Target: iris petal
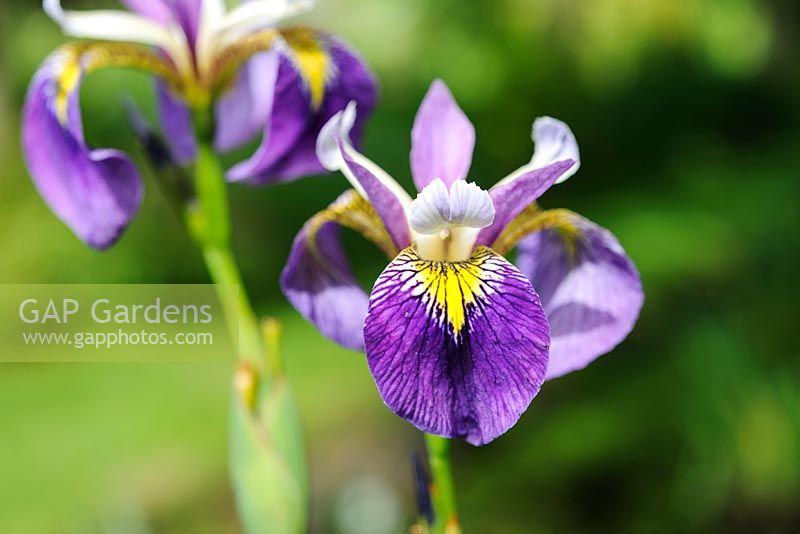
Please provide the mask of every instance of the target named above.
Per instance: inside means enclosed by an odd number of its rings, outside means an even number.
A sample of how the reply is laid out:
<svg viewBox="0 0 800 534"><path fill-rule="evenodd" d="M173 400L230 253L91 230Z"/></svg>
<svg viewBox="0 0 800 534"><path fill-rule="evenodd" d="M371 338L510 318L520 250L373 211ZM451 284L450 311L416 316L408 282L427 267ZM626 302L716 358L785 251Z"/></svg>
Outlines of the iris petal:
<svg viewBox="0 0 800 534"><path fill-rule="evenodd" d="M356 190L369 201L387 229L398 249L406 247L411 243L411 239L407 216L407 210L411 203L410 197L400 185L386 172L362 154L355 150L350 141L350 132L357 120L356 102L350 102L344 110L336 113L322 129L317 141L317 156L326 169L341 171Z"/></svg>
<svg viewBox="0 0 800 534"><path fill-rule="evenodd" d="M575 162L570 159L553 163L544 167L528 171L516 177L510 181L501 181L489 190L495 209L495 216L492 224L482 229L477 238L476 245L490 245L502 232L512 220L529 206L551 186L573 167Z"/></svg>
<svg viewBox="0 0 800 534"><path fill-rule="evenodd" d="M474 445L482 445L501 435L515 423L537 393L545 377L549 342L548 324L538 298L530 283L515 267L486 247L479 247L467 262L452 263L421 260L411 247L403 250L380 276L371 293L364 331L366 352L369 366L384 402L396 413L423 431L449 437L462 437Z"/></svg>
<svg viewBox="0 0 800 534"><path fill-rule="evenodd" d="M222 152L234 149L246 143L264 129L269 120L273 104L273 91L276 84L280 59L277 51L269 51L254 55L243 65L233 85L217 102L215 112L216 119L215 148Z"/></svg>
<svg viewBox="0 0 800 534"><path fill-rule="evenodd" d="M517 266L529 278L540 295L550 323L552 340L547 378L554 378L584 367L601 355L610 351L627 336L634 326L643 302L643 292L638 272L615 237L609 232L577 214L571 215L554 227L540 231L519 242Z"/></svg>
<svg viewBox="0 0 800 534"><path fill-rule="evenodd" d="M103 249L114 243L128 225L138 209L142 198L142 186L139 174L128 157L120 151L109 149L90 149L85 142L80 115L78 94L82 76L94 63L108 61L109 50L96 47L69 47L56 52L45 61L32 80L23 110L22 138L25 157L35 185L48 205L78 237L94 248ZM118 46L114 48L117 54L126 49ZM134 56L140 52L135 49L128 56ZM126 57L125 61L132 61L136 57Z"/></svg>
<svg viewBox="0 0 800 534"><path fill-rule="evenodd" d="M465 179L470 168L475 140L475 131L473 126L456 102L451 92L442 80L434 80L417 113L412 131L411 165L413 177L418 190L422 191L429 182L436 178L442 179L449 188L458 179Z"/></svg>
<svg viewBox="0 0 800 534"><path fill-rule="evenodd" d="M363 349L363 326L367 311L367 294L354 278L339 239L339 227L344 226L359 232L390 256L396 255L397 250L370 204L356 192L351 190L343 195L327 209L319 213L306 224L295 239L286 265L281 276L281 286L286 297L301 314L318 328L323 335L348 348Z"/></svg>
<svg viewBox="0 0 800 534"><path fill-rule="evenodd" d="M81 38L109 41L118 41L157 46L169 55L179 68L185 72L191 68L191 56L187 35L174 24L168 23L166 25L149 16L118 10L66 11L62 8L60 0L44 0L43 5L45 11L61 28L66 35ZM156 15L155 10L149 10L149 14Z"/></svg>
<svg viewBox="0 0 800 534"><path fill-rule="evenodd" d="M376 83L364 64L358 57L336 38L306 28L282 29L282 35L287 44L281 50L281 61L273 98L272 114L265 128L262 143L251 158L233 167L228 174L229 180L260 184L292 180L299 177L325 171L316 156L317 136L325 123L351 101L357 102L360 113L351 133L354 143L360 142L363 125L376 102Z"/></svg>
<svg viewBox="0 0 800 534"><path fill-rule="evenodd" d="M186 103L179 97L160 79L156 79L156 93L160 123L162 127L174 161L182 165L187 165L195 160L197 148L191 112Z"/></svg>

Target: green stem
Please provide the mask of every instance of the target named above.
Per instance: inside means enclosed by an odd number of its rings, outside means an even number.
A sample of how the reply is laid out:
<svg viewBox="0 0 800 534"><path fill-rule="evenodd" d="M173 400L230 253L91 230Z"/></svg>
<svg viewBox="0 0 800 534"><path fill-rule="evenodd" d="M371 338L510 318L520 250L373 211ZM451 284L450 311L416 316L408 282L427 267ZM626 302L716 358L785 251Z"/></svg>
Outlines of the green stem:
<svg viewBox="0 0 800 534"><path fill-rule="evenodd" d="M256 316L253 311L246 293L236 263L229 248L201 247L208 270L215 285L231 335L234 339L238 338L238 348L240 360L246 361L259 368L263 351L260 333Z"/></svg>
<svg viewBox="0 0 800 534"><path fill-rule="evenodd" d="M194 169L194 180L197 200L186 208L185 215L188 228L202 252L211 277L216 286L228 326L234 339L238 338L239 359L251 363L259 370L262 366L264 349L257 319L245 291L241 275L230 248L230 221L226 185L223 168L207 136L198 135L198 151ZM197 131L201 132L206 128L200 127Z"/></svg>
<svg viewBox="0 0 800 534"><path fill-rule="evenodd" d="M432 533L457 534L461 532L457 511L455 492L455 486L452 474L450 455L450 439L428 434L424 434L432 478L431 496L433 501L435 517L432 527Z"/></svg>

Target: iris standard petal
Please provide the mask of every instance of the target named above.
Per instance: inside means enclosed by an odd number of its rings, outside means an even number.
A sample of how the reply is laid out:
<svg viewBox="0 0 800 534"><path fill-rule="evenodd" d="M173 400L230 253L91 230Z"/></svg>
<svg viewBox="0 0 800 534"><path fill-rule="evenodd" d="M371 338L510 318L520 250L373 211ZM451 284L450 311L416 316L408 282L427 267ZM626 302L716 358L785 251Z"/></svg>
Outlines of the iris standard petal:
<svg viewBox="0 0 800 534"><path fill-rule="evenodd" d="M166 24L170 21L172 14L170 7L162 0L121 0L121 3L130 10L138 13L150 19L162 24Z"/></svg>
<svg viewBox="0 0 800 534"><path fill-rule="evenodd" d="M485 444L508 430L525 410L543 383L547 366L549 338L547 321L537 295L530 283L515 267L486 247L479 247L467 262L452 263L421 260L411 247L403 250L379 277L371 293L364 331L367 361L383 400L396 413L423 431L449 437L462 437L475 446Z"/></svg>
<svg viewBox="0 0 800 534"><path fill-rule="evenodd" d="M155 79L159 119L174 161L182 165L187 165L194 161L197 151L192 115L187 105L180 97L176 96L168 86L161 79Z"/></svg>
<svg viewBox="0 0 800 534"><path fill-rule="evenodd" d="M81 239L94 248L103 249L114 243L128 225L138 209L142 198L142 184L139 174L128 157L120 151L109 149L91 149L85 143L79 109L79 89L82 77L93 61L92 53L81 47L67 47L56 52L46 59L32 80L23 110L22 133L23 152L35 186L54 213Z"/></svg>
<svg viewBox="0 0 800 534"><path fill-rule="evenodd" d="M563 160L519 175L510 181L501 181L489 190L495 209L495 216L492 224L482 229L478 235L476 245L490 245L510 222L526 208L530 205L562 176L571 169L575 162L571 160Z"/></svg>
<svg viewBox="0 0 800 534"><path fill-rule="evenodd" d="M638 272L615 237L611 233L588 220L573 213L555 227L540 231L519 242L517 264L521 272L530 279L540 296L550 324L552 341L547 379L554 378L584 367L599 356L608 352L624 339L632 329L639 314L644 297Z"/></svg>
<svg viewBox="0 0 800 534"><path fill-rule="evenodd" d="M281 62L275 87L271 117L265 129L261 145L250 159L233 167L228 174L229 180L260 184L292 180L301 176L323 172L323 168L316 156L316 141L321 128L336 113L352 101L358 102L359 114L351 134L353 142L360 142L364 123L374 106L376 99L376 82L364 63L337 38L306 28L293 28L280 31L286 45L279 48Z"/></svg>
<svg viewBox="0 0 800 534"><path fill-rule="evenodd" d="M471 164L476 132L472 124L457 104L451 92L443 81L435 80L428 91L417 113L412 131L411 165L413 177L418 190L422 191L429 182L436 178L442 179L448 187L457 180L466 178Z"/></svg>
<svg viewBox="0 0 800 534"><path fill-rule="evenodd" d="M277 78L280 59L277 51L268 51L254 55L243 65L232 87L220 97L216 104L215 113L216 118L215 147L221 153L237 148L246 143L265 129L271 113L273 104L273 92Z"/></svg>
<svg viewBox="0 0 800 534"><path fill-rule="evenodd" d="M281 275L281 288L292 305L325 336L346 347L359 350L363 348L363 326L367 311L367 294L354 278L339 239L339 227L344 226L360 232L391 257L398 251L369 203L355 191L351 190L344 194L327 209L319 213L307 223L295 239L286 265Z"/></svg>
<svg viewBox="0 0 800 534"><path fill-rule="evenodd" d="M202 9L205 0L170 0L166 3L170 8L172 13L173 19L182 29L190 46L194 48L197 39Z"/></svg>

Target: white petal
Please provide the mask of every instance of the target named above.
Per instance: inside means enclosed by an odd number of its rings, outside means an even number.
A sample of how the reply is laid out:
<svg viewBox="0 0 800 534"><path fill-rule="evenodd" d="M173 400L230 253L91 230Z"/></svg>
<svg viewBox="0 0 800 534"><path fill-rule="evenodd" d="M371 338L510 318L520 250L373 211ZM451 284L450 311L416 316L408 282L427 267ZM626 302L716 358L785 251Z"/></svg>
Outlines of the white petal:
<svg viewBox="0 0 800 534"><path fill-rule="evenodd" d="M211 64L211 58L214 51L214 41L215 35L219 32L226 14L226 8L223 0L201 0L200 15L197 37L195 45L198 66L202 74L206 73Z"/></svg>
<svg viewBox="0 0 800 534"><path fill-rule="evenodd" d="M438 234L441 230L449 228L450 214L450 195L446 185L440 178L435 178L423 189L411 203L409 221L411 228L420 234L429 235Z"/></svg>
<svg viewBox="0 0 800 534"><path fill-rule="evenodd" d="M239 38L256 31L268 28L285 19L307 12L313 8L314 0L255 0L248 2L242 3L226 15L217 29L215 37L215 46L219 48L227 45Z"/></svg>
<svg viewBox="0 0 800 534"><path fill-rule="evenodd" d="M580 166L580 156L577 142L570 128L563 122L550 117L541 117L534 120L531 136L536 148L531 161L498 182L494 187L504 185L512 181L521 175L561 160L571 159L577 162L555 182L561 183L577 172Z"/></svg>
<svg viewBox="0 0 800 534"><path fill-rule="evenodd" d="M322 128L318 136L316 146L316 154L321 164L329 171L336 171L345 166L344 160L337 141L340 137L346 139L355 122L356 114L356 106L355 102L350 102L346 108L332 116Z"/></svg>
<svg viewBox="0 0 800 534"><path fill-rule="evenodd" d="M186 67L188 49L182 32L173 30L140 15L118 10L66 11L62 8L60 0L43 0L43 9L61 28L64 33L73 37L103 40L130 42L156 46L161 48L170 55L180 68Z"/></svg>
<svg viewBox="0 0 800 534"><path fill-rule="evenodd" d="M407 192L385 171L354 148L351 143L349 135L351 130L355 123L357 113L355 101L350 101L345 109L335 114L322 128L317 138L316 147L317 158L328 171L341 171L354 188L364 197L368 198L366 192L345 162L343 153L346 153L348 157L375 176L397 198L406 209L411 203L411 199Z"/></svg>
<svg viewBox="0 0 800 534"><path fill-rule="evenodd" d="M540 168L555 162L567 159L574 159L577 163L555 183L561 183L577 172L580 165L580 157L577 142L573 133L565 123L559 120L546 116L535 119L532 129L532 138L535 144L535 151L531 161L532 168Z"/></svg>
<svg viewBox="0 0 800 534"><path fill-rule="evenodd" d="M463 180L458 180L451 185L450 192L450 222L452 226L476 228L481 228L491 225L494 219L495 211L491 198L488 192L482 189L474 183L468 183Z"/></svg>
<svg viewBox="0 0 800 534"><path fill-rule="evenodd" d="M482 228L490 225L494 219L495 211L490 195L475 184L459 180L453 183L448 191L446 184L441 179L437 178L429 183L417 196L415 200L411 203L409 221L412 229L421 234L426 235L438 234L442 230L461 228Z"/></svg>

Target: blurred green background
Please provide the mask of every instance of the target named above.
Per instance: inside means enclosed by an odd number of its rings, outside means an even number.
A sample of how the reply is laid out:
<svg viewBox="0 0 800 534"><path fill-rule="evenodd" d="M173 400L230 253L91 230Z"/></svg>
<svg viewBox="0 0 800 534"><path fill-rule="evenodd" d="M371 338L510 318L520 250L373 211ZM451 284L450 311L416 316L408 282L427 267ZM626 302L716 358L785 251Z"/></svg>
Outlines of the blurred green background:
<svg viewBox="0 0 800 534"><path fill-rule="evenodd" d="M580 144L583 163L578 175L544 195L542 205L574 209L615 232L641 271L647 299L637 328L619 348L581 372L548 383L523 417L507 435L480 449L458 442L453 450L461 513L465 532L800 532L800 372L797 299L800 145L800 8L782 0L482 0L321 0L306 21L338 33L358 48L382 81L381 102L367 133L365 151L408 186L409 133L415 110L433 77L444 78L478 129L472 177L486 187L530 158L529 130L533 118L547 113L571 124ZM12 533L239 533L226 474L227 393L231 364L2 364L0 376L0 531ZM347 186L342 176L325 176L269 188L231 187L236 251L258 311L285 318L286 365L298 392L309 441L315 532L404 532L415 515L410 456L423 445L417 432L382 406L362 355L337 348L294 314L276 284L293 235L307 218L332 200ZM202 262L148 174L144 207L120 243L105 254L86 249L44 206L27 176L19 150L19 113L28 81L42 58L65 39L33 0L4 0L0 20L0 225L0 283L206 283ZM84 84L82 99L87 138L96 145L120 147L140 160L119 101L129 94L152 116L152 84L145 75L115 70L93 74ZM357 239L350 240L364 281L380 272L385 260ZM67 7L92 8L105 2L66 2Z"/></svg>

